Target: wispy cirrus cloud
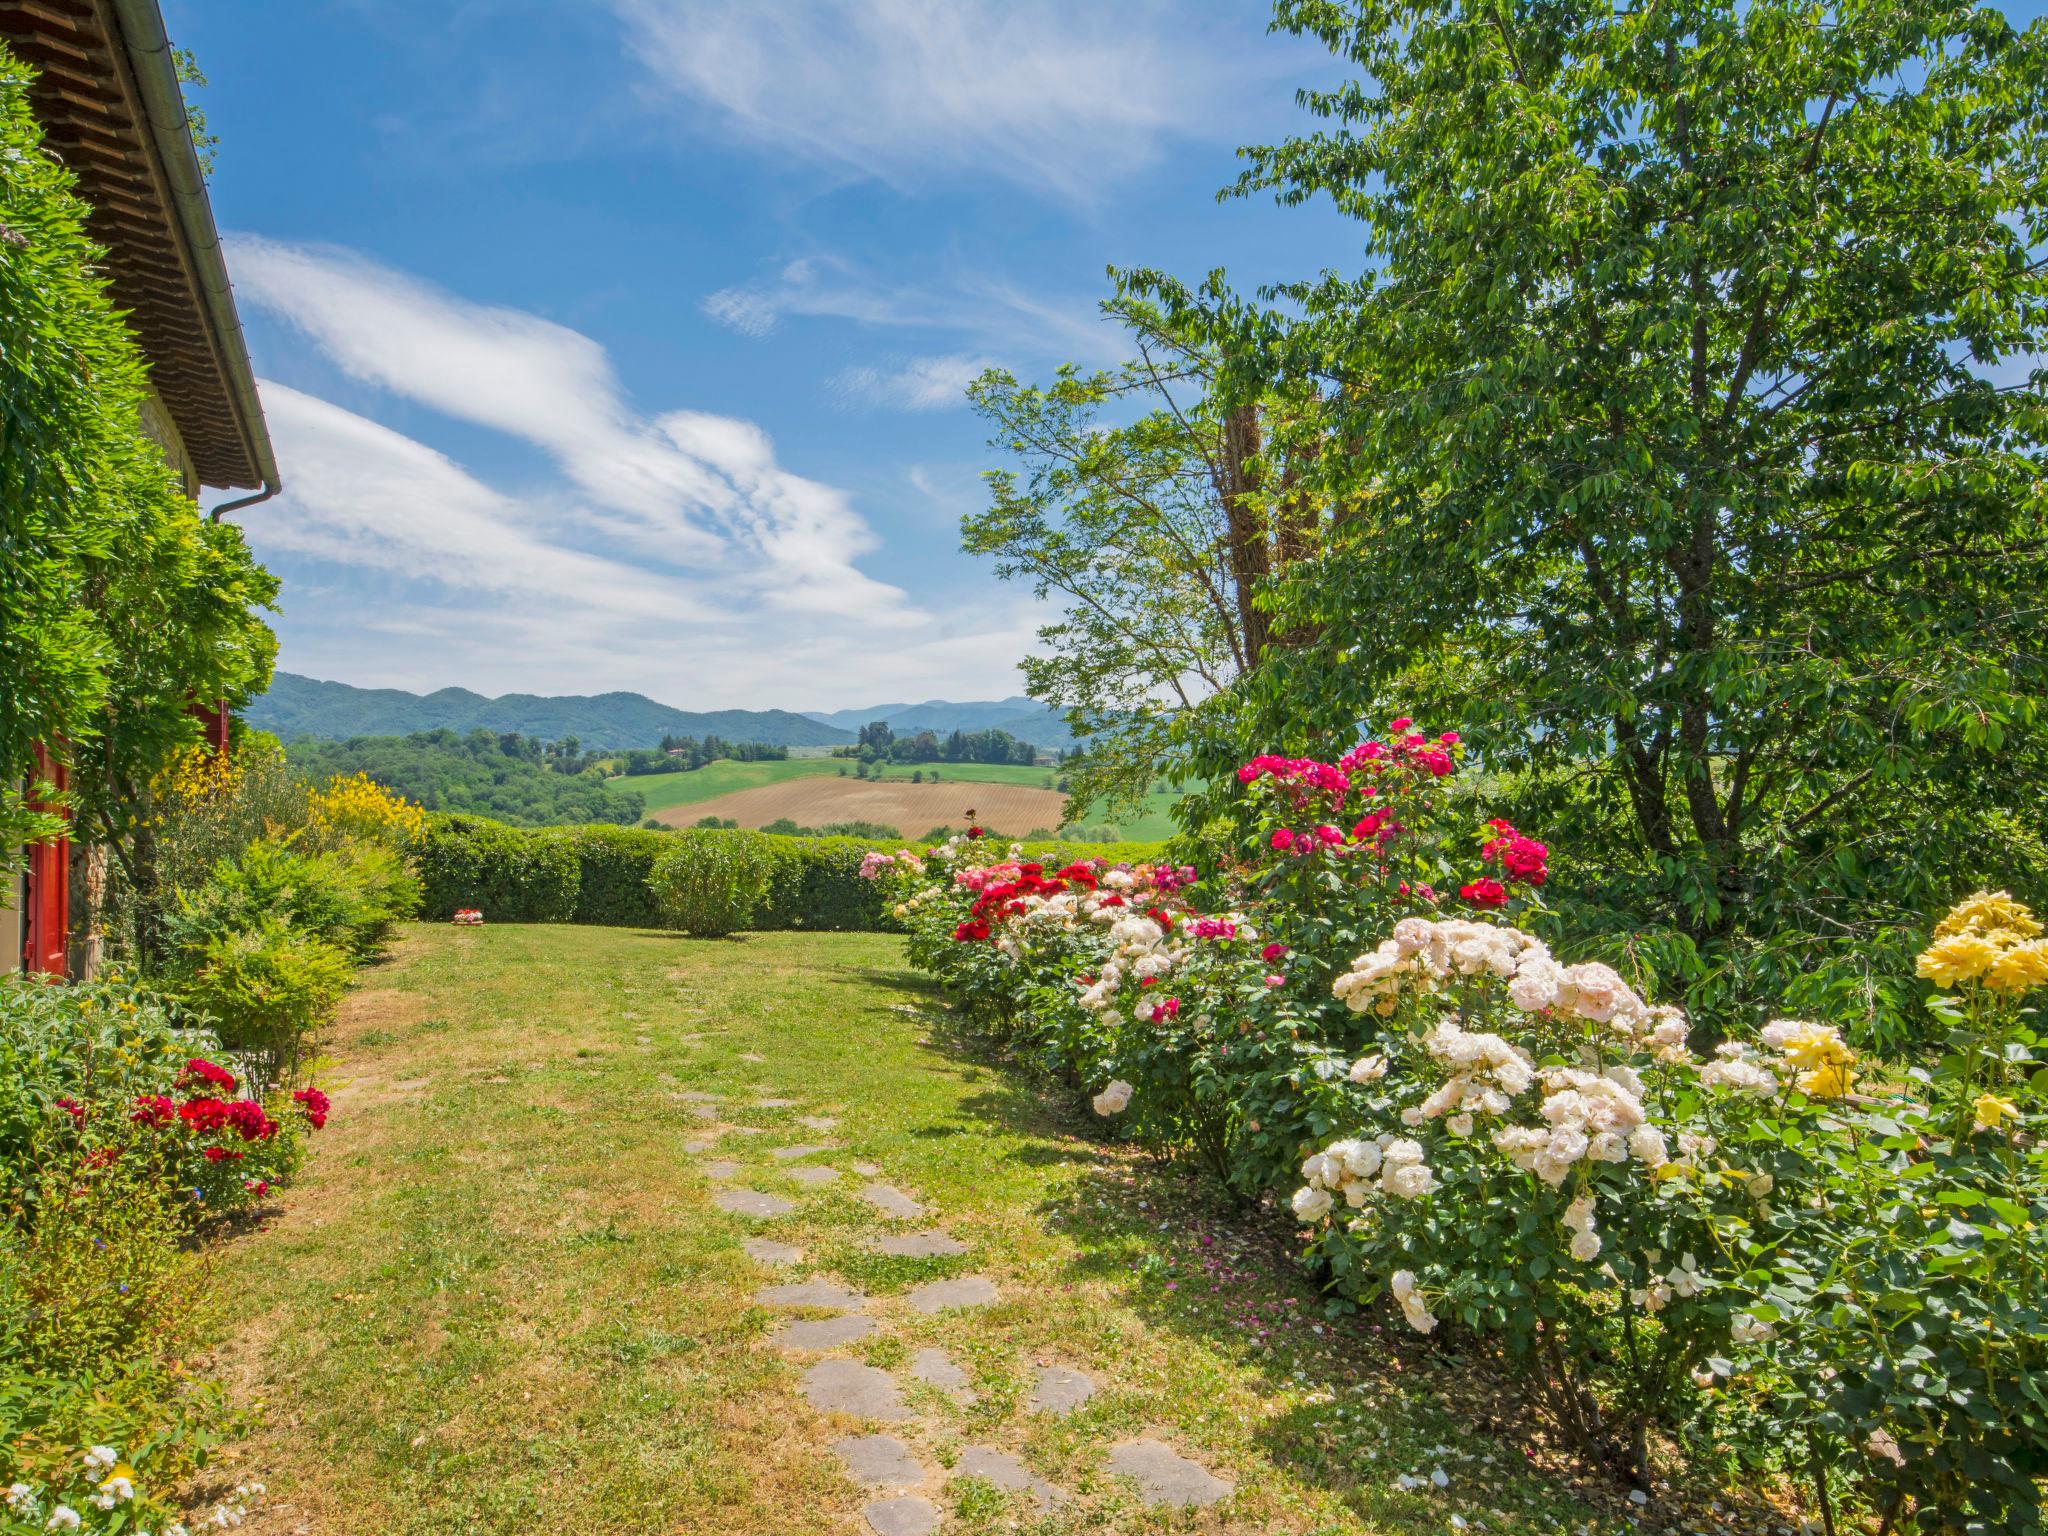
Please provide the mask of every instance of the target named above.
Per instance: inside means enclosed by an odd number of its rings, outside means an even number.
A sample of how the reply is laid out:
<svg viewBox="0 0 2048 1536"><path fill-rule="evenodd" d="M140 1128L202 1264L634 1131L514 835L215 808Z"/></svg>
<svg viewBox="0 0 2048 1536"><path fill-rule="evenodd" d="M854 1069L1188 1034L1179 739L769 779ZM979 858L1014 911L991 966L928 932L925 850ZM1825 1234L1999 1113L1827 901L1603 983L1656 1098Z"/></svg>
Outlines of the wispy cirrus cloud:
<svg viewBox="0 0 2048 1536"><path fill-rule="evenodd" d="M784 263L773 275L710 293L699 306L708 317L742 334L758 338L774 332L785 317L828 318L880 330L918 330L965 339L982 351L1106 362L1120 355L1117 329L1102 319L1094 297L1043 297L989 274L968 272L916 283L885 279L844 258L823 253Z"/></svg>
<svg viewBox="0 0 2048 1536"><path fill-rule="evenodd" d="M1025 6L1005 0L610 0L656 91L706 110L739 135L775 150L857 175L904 185L946 175L994 176L1063 198L1089 201L1156 159L1170 140L1226 136L1233 128L1229 98L1255 64L1188 6L1160 0L1037 0Z"/></svg>
<svg viewBox="0 0 2048 1536"><path fill-rule="evenodd" d="M968 386L994 363L990 358L966 354L908 358L882 365L866 365L847 368L831 379L831 388L843 404L856 408L925 411L952 409L965 405Z"/></svg>

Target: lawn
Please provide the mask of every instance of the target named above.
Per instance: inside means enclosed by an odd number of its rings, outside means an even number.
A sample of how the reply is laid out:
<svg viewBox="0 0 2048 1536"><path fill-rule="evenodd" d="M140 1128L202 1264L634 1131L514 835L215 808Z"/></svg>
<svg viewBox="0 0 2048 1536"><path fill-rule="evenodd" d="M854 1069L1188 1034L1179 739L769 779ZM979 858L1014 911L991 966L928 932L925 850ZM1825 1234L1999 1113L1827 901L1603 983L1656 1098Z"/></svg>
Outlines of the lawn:
<svg viewBox="0 0 2048 1536"><path fill-rule="evenodd" d="M350 1001L330 1051L335 1118L267 1228L222 1251L228 1285L262 1302L221 1356L262 1427L229 1454L228 1475L265 1480L271 1496L251 1528L268 1533L813 1533L862 1530L863 1495L828 1449L855 1421L812 1409L797 1390L813 1357L787 1355L766 1337L781 1318L752 1295L775 1280L826 1279L864 1291L877 1331L832 1353L888 1371L915 1417L888 1427L926 1469L949 1532L1442 1532L1454 1513L1492 1532L1619 1524L1620 1507L1526 1467L1523 1448L1478 1427L1511 1420L1486 1376L1379 1319L1330 1321L1287 1259L1290 1231L1211 1204L1198 1183L1113 1143L1020 1070L954 1033L949 1013L885 936L773 934L715 943L602 927L496 926L473 930L416 928ZM1222 1503L1187 1513L1150 1508L1106 1464L1113 1445L1153 1437L1236 1488ZM976 1444L1011 1454L1070 1496L1049 1513L983 1479L947 1477ZM993 1306L926 1316L905 1295L920 1281L972 1273L995 1282ZM1096 1394L1065 1418L1026 1411L1033 1370L1056 1364L1093 1377ZM941 1227L968 1246L960 1258L885 1258L866 1246L876 1231ZM930 1208L918 1222L885 1222L861 1199L859 1161ZM775 1221L725 1214L714 1199L742 1185L794 1203ZM967 1378L960 1394L914 1380L908 1362L942 1348ZM741 1249L749 1235L796 1245L801 1264L771 1272ZM829 1188L799 1182L803 1166L840 1170ZM770 1149L795 1142L820 1150L784 1163Z"/></svg>
<svg viewBox="0 0 2048 1536"><path fill-rule="evenodd" d="M808 758L752 762L718 760L692 772L612 778L611 784L642 795L649 816L747 790L818 776L835 776L844 768L850 775L852 766L844 759ZM943 782L978 782L1048 788L1060 778L1056 769L1010 765L941 764L934 766L890 765L885 771L886 782L909 782L912 772L922 772L928 780L935 771ZM1175 831L1168 814L1179 793L1157 789L1146 798L1143 815L1113 819L1100 811L1091 815L1090 822L1112 821L1127 841L1160 841ZM925 827L901 827L907 837L917 837ZM1030 828L1005 829L1022 833Z"/></svg>

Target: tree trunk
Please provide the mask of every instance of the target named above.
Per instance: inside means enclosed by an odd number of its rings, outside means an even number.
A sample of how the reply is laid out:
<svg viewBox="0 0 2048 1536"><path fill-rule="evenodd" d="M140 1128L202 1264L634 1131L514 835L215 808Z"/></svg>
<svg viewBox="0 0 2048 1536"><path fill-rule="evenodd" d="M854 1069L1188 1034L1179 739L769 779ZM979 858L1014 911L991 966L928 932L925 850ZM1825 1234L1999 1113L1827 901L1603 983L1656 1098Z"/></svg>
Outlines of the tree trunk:
<svg viewBox="0 0 2048 1536"><path fill-rule="evenodd" d="M1270 571L1266 519L1257 501L1251 466L1261 448L1261 436L1256 405L1246 404L1234 408L1225 416L1217 488L1227 519L1230 564L1247 668L1255 668L1269 635L1266 615L1254 607L1253 596Z"/></svg>

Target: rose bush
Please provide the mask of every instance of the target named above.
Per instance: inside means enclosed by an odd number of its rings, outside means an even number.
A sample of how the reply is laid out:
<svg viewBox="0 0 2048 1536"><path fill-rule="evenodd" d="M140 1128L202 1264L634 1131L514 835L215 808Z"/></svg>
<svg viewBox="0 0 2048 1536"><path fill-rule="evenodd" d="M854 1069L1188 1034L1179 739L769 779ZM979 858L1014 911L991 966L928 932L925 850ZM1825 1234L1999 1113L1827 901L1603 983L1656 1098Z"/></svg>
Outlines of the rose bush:
<svg viewBox="0 0 2048 1536"><path fill-rule="evenodd" d="M1705 1454L1807 1479L1826 1510L1845 1496L1879 1520L1934 1530L2037 1530L2048 1448L2041 1274L2048 1263L2048 1166L2034 1130L2047 1077L2028 996L2048 982L2048 944L2031 912L1999 894L1971 898L1942 921L1918 966L1947 1039L1926 1062L1861 1062L1837 1022L1774 1019L1697 1050L1686 1017L1580 947L1543 903L1553 856L1542 840L1485 813L1458 774L1462 743L1400 722L1332 762L1261 755L1241 767L1215 869L1085 862L1052 869L984 841L868 855L861 874L887 886L914 962L945 979L971 1019L1029 1052L1090 1097L1095 1112L1154 1145L1188 1150L1241 1196L1289 1204L1335 1292L1363 1302L1387 1295L1415 1330L1453 1326L1513 1360L1542 1414L1584 1454L1646 1479L1653 1435L1673 1435Z"/></svg>

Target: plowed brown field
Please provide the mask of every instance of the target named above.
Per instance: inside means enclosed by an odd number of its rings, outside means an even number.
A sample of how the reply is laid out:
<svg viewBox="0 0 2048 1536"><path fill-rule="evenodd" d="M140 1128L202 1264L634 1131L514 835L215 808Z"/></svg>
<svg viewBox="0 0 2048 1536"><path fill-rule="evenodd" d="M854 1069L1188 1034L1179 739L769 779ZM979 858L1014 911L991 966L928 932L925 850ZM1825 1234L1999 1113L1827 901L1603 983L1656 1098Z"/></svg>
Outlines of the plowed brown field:
<svg viewBox="0 0 2048 1536"><path fill-rule="evenodd" d="M735 820L741 827L758 828L785 817L805 827L857 821L895 826L904 837L912 839L937 826L965 827L971 808L980 824L1009 836L1022 836L1036 829L1053 830L1061 824L1065 796L1051 789L991 783L949 782L918 784L817 776L750 789L654 813L654 818L669 825L690 826L707 817Z"/></svg>

